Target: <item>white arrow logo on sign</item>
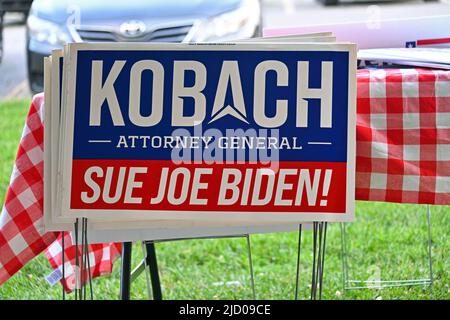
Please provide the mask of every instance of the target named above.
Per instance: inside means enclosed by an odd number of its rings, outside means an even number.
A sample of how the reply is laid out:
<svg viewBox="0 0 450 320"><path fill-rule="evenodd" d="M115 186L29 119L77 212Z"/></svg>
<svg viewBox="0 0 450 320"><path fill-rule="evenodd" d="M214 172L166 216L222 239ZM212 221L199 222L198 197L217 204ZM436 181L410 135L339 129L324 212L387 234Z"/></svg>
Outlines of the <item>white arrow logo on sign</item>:
<svg viewBox="0 0 450 320"><path fill-rule="evenodd" d="M211 123L227 115L229 115L240 120L245 123L248 124L244 99L243 96L242 85L237 61L224 61L217 87L216 97L214 103L211 116L213 118L208 122ZM229 84L232 92L234 107L229 104L225 104L225 100L228 84Z"/></svg>
<svg viewBox="0 0 450 320"><path fill-rule="evenodd" d="M219 109L215 107L212 112L212 119L208 122L211 123L227 115L229 115L242 121L248 124L248 122L246 118L246 111L244 107L236 108L238 107L233 107L230 105L228 105L218 110L216 109Z"/></svg>

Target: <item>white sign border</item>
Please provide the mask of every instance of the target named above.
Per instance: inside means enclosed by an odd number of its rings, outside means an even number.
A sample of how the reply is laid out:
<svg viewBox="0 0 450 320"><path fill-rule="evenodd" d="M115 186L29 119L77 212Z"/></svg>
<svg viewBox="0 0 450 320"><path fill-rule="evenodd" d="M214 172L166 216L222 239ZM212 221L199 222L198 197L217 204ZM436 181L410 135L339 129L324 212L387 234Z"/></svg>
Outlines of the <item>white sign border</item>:
<svg viewBox="0 0 450 320"><path fill-rule="evenodd" d="M327 44L313 43L303 43L299 44L287 43L260 43L256 45L252 43L188 44L149 44L139 43L133 44L125 43L99 43L93 44L85 43L67 44L65 52L64 66L65 70L64 76L67 86L64 122L63 127L63 137L66 142L62 150L62 156L60 161L62 172L72 172L73 137L76 81L77 52L83 50L119 50L128 51L151 50L168 50L233 51L344 51L349 53L348 114L347 153L347 168L346 213L328 213L320 212L312 213L298 212L282 213L278 212L206 211L181 211L145 210L139 212L130 210L104 210L70 209L71 174L62 174L62 185L59 191L62 198L60 214L63 217L81 218L81 217L106 219L114 217L120 218L146 220L169 220L186 219L193 220L218 219L229 221L250 221L254 219L277 222L306 222L317 221L340 222L350 222L354 220L355 202L355 162L356 128L356 45L348 43L331 43Z"/></svg>

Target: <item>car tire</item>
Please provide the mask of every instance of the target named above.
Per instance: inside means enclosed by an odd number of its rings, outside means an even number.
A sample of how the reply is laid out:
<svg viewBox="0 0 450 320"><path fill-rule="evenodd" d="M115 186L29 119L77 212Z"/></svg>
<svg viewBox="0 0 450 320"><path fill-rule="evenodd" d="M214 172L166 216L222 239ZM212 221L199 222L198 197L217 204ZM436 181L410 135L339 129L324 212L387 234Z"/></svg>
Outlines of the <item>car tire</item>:
<svg viewBox="0 0 450 320"><path fill-rule="evenodd" d="M28 47L28 37L27 39L27 47L26 51L27 65L27 77L29 88L32 94L34 95L34 94L38 93L38 90L35 83L34 84L31 68L31 56L30 51Z"/></svg>
<svg viewBox="0 0 450 320"><path fill-rule="evenodd" d="M43 65L41 66L36 65L36 57L32 57L35 56L35 53L31 52L28 46L29 40L27 37L27 47L26 51L27 65L27 76L28 80L29 88L33 95L42 92L44 88L43 87L43 69ZM39 60L44 59L44 56L38 58Z"/></svg>

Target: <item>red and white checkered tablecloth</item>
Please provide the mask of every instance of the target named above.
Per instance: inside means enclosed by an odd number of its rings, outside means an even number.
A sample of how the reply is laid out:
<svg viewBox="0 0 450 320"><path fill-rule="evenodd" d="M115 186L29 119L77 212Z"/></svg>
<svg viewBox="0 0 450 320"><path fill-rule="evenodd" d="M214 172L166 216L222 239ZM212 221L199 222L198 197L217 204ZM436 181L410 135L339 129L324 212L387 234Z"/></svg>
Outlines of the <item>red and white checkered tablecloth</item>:
<svg viewBox="0 0 450 320"><path fill-rule="evenodd" d="M450 71L423 69L375 69L371 70L359 70L357 78L357 122L356 199L363 200L426 204L450 204Z"/></svg>
<svg viewBox="0 0 450 320"><path fill-rule="evenodd" d="M94 244L89 246L89 257L91 274L93 278L103 275L111 273L114 261L120 256L121 244L119 243L115 243L111 244ZM76 247L72 242L72 235L68 232L64 232L64 241L65 251L64 249L65 280L63 283L67 292L71 292L76 286L75 259L76 253ZM62 271L62 234L58 234L58 239L51 244L45 251L45 254L53 269ZM81 257L82 253L79 246L78 256Z"/></svg>
<svg viewBox="0 0 450 320"><path fill-rule="evenodd" d="M21 139L3 209L0 218L0 285L22 268L25 264L44 250L47 257L54 269L62 269L62 260L61 247L62 239L61 234L52 232L44 233L43 204L43 194L44 190L43 181L43 140L44 98L41 93L33 98ZM91 272L94 277L111 272L113 262L120 254L120 244L89 245L90 252ZM75 256L76 250L69 233L65 233L65 274L66 278L63 284L68 292L75 288Z"/></svg>
<svg viewBox="0 0 450 320"><path fill-rule="evenodd" d="M450 71L444 71L424 69L375 69L358 71L357 114L356 199L363 200L429 204L450 204ZM12 175L3 210L0 216L0 286L30 260L44 250L53 268L61 268L61 234L43 233L43 95L34 96L27 119ZM120 254L120 244L90 245L92 273L96 276L111 272L113 262ZM66 252L65 256L67 276L65 285L68 290L73 289L75 248L71 243L71 238L67 233L65 238Z"/></svg>

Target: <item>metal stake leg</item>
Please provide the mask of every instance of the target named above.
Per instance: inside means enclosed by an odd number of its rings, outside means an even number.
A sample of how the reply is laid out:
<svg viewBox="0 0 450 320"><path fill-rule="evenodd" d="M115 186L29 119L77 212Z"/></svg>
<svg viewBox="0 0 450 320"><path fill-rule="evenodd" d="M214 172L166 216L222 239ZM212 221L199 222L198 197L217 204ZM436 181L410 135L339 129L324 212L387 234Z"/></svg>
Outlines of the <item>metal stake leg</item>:
<svg viewBox="0 0 450 320"><path fill-rule="evenodd" d="M130 286L131 264L132 242L124 242L122 245L122 259L121 270L120 293L120 300L130 300Z"/></svg>
<svg viewBox="0 0 450 320"><path fill-rule="evenodd" d="M147 250L146 262L150 270L150 274L152 285L153 294L154 300L162 300L162 293L160 280L159 276L155 246L153 242L146 242L146 252Z"/></svg>
<svg viewBox="0 0 450 320"><path fill-rule="evenodd" d="M430 285L432 285L434 280L433 277L432 255L432 247L431 228L431 216L430 205L427 205L427 213L428 233L428 255L430 283Z"/></svg>
<svg viewBox="0 0 450 320"><path fill-rule="evenodd" d="M80 265L81 265L80 269L81 277L80 275L81 280L80 295L80 300L85 300L85 243L85 239L84 234L85 236L85 231L84 226L85 228L84 222L84 218L82 218L81 221L81 261Z"/></svg>
<svg viewBox="0 0 450 320"><path fill-rule="evenodd" d="M296 277L295 296L295 300L298 300L299 279L300 273L300 262L301 244L302 228L302 224L299 224L299 228L298 245L297 259L296 272Z"/></svg>
<svg viewBox="0 0 450 320"><path fill-rule="evenodd" d="M152 291L150 283L150 280L149 271L145 260L147 255L146 252L145 241L143 241L142 243L141 241L141 246L143 254L144 260L143 259L144 271L146 280L146 284L149 301L150 300L152 299Z"/></svg>
<svg viewBox="0 0 450 320"><path fill-rule="evenodd" d="M79 299L78 298L79 290L79 258L78 239L78 218L77 218L74 225L75 231L74 229L75 237L75 248L76 252L75 257L75 266L76 264L75 273L75 300Z"/></svg>
<svg viewBox="0 0 450 320"><path fill-rule="evenodd" d="M316 280L316 273L315 275L316 269L316 259L317 235L317 222L313 222L313 261L312 272L311 291L311 300L313 300L314 296L314 291Z"/></svg>
<svg viewBox="0 0 450 320"><path fill-rule="evenodd" d="M255 286L254 275L252 258L251 245L250 241L250 237L248 234L246 235L247 241L248 256L249 262L249 266L251 279L252 295L252 299L255 300L256 300Z"/></svg>
<svg viewBox="0 0 450 320"><path fill-rule="evenodd" d="M340 223L341 233L341 249L342 269L342 274L343 290L344 294L347 288L348 274L347 254L346 241L346 228L345 223Z"/></svg>
<svg viewBox="0 0 450 320"><path fill-rule="evenodd" d="M325 260L326 241L327 229L327 222L324 223L323 232L323 244L322 253L320 274L319 283L319 300L323 299L322 298L323 277L324 272Z"/></svg>
<svg viewBox="0 0 450 320"><path fill-rule="evenodd" d="M318 245L318 251L317 264L316 279L314 289L314 300L318 299L317 298L317 288L320 282L321 269L322 265L322 242L323 226L323 222L319 222L318 225L318 240L319 238Z"/></svg>
<svg viewBox="0 0 450 320"><path fill-rule="evenodd" d="M62 278L64 284L65 281L65 233L66 232L62 231ZM64 301L66 297L65 292L65 288L63 284L62 286L62 298Z"/></svg>
<svg viewBox="0 0 450 320"><path fill-rule="evenodd" d="M89 248L87 230L87 218L84 219L85 229L85 236L84 234L85 239L85 243L86 247L85 251L87 264L87 270L89 283L90 299L93 300L93 296L92 279L91 269L89 252Z"/></svg>

